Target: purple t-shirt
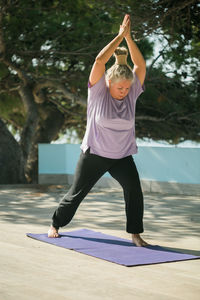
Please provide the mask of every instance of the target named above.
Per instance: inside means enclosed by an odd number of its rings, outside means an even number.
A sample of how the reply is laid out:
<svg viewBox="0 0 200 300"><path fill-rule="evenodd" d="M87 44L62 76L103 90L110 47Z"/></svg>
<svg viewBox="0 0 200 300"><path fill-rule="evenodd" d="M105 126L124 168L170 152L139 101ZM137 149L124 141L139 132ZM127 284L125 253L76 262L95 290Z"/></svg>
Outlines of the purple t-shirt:
<svg viewBox="0 0 200 300"><path fill-rule="evenodd" d="M106 84L105 73L100 80L93 86L88 88L87 124L85 135L81 144L81 148L85 153L90 146L90 153L109 158L118 159L137 153L137 147L135 137L135 110L136 100L143 91L141 84L136 74L134 74L134 81L130 88L128 95L122 100L117 100L112 97L109 91L109 88Z"/></svg>

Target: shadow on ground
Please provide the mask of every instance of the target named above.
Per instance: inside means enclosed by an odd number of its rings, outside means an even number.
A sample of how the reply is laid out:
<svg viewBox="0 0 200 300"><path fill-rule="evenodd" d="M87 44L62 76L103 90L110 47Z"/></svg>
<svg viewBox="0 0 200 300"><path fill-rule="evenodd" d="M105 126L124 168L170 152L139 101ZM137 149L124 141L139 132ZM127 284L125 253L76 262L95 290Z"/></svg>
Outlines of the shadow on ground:
<svg viewBox="0 0 200 300"><path fill-rule="evenodd" d="M144 222L146 231L149 236L152 232L157 237L163 239L163 235L167 241L168 241L188 236L193 237L199 237L200 227L199 213L200 209L200 202L198 197L182 195L168 195L148 193L144 195L145 201L145 207ZM36 188L25 187L13 188L9 187L0 189L0 221L5 223L20 224L34 224L48 226L51 221L51 217L60 200L67 191L61 186L39 186ZM84 200L80 206L74 218L69 227L71 229L79 227L86 228L97 229L125 230L125 216L123 196L122 191L118 190L93 188L93 189Z"/></svg>

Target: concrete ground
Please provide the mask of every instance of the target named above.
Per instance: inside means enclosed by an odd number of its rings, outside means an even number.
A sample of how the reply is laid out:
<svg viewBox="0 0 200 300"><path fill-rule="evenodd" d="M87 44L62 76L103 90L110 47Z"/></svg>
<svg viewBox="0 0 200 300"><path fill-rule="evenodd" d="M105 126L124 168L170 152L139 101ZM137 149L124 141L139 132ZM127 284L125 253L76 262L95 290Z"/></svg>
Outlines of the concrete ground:
<svg viewBox="0 0 200 300"><path fill-rule="evenodd" d="M55 299L78 300L130 300L138 300L171 300L179 299L200 300L200 259L196 260L132 267L125 267L99 259L37 241L26 237L26 232L39 233L47 232L52 214L65 190L63 186L0 186L0 300L51 300ZM149 193L145 195L145 212L144 219L145 231L142 237L150 243L155 244L195 255L200 255L200 200L198 196L191 196ZM113 189L94 188L81 205L72 222L63 231L86 228L129 239L130 237L125 231L125 220L123 196L121 190Z"/></svg>

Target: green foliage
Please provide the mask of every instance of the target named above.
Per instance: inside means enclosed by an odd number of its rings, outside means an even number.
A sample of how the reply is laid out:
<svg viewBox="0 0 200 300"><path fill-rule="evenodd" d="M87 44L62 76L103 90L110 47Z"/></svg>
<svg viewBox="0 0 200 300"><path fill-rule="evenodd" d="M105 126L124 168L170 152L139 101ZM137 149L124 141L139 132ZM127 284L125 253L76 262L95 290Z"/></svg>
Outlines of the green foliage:
<svg viewBox="0 0 200 300"><path fill-rule="evenodd" d="M4 64L0 63L0 80L3 80L3 78L9 75L9 70L8 69Z"/></svg>
<svg viewBox="0 0 200 300"><path fill-rule="evenodd" d="M87 97L87 84L89 73L95 57L101 48L105 46L116 34L119 29L119 24L122 20L123 14L118 10L109 6L107 2L103 3L92 1L73 1L69 0L65 1L24 1L15 1L11 4L6 6L6 12L3 19L4 29L4 38L6 46L6 55L19 67L29 74L36 82L42 78L48 78L58 80L66 84L71 91L82 96ZM19 78L15 75L4 65L1 69L1 74L2 78L8 76L7 81L1 81L2 87L6 86L13 87L19 82ZM152 46L146 39L140 45L145 56L148 57L152 55ZM9 106L7 100L4 104ZM129 6L130 0L125 5Z"/></svg>
<svg viewBox="0 0 200 300"><path fill-rule="evenodd" d="M160 138L177 141L181 138L199 140L199 94L200 78L197 66L199 62L200 41L199 36L199 16L198 1L187 3L187 1L137 0L112 0L94 1L90 0L62 1L56 0L52 1L42 0L35 1L31 0L17 0L13 1L1 1L4 8L3 23L3 30L6 49L6 56L10 59L36 83L44 79L56 80L66 85L70 91L77 96L87 98L87 81L95 56L117 33L124 14L129 12L132 22L132 34L136 37L138 45L146 60L152 58L154 43L150 42L149 35L152 33L161 35L167 42L167 47L163 50L162 65L157 67L153 66L146 80L146 90L138 103L137 112L139 116L145 116L146 120L137 123L137 134L141 137L151 136L156 139ZM25 117L25 109L15 89L21 82L20 78L4 64L0 61L0 87L3 92L0 96L0 116L18 128L23 128ZM46 87L43 91L48 101L56 101L56 105L65 116L63 131L68 127L76 130L81 138L85 129L85 108L63 98L60 92L54 89ZM173 77L167 77L164 68L169 63L173 69ZM185 83L186 78L189 83ZM151 116L151 121L147 119Z"/></svg>
<svg viewBox="0 0 200 300"><path fill-rule="evenodd" d="M164 139L171 143L176 144L184 140L191 139L200 142L200 137L199 133L200 125L199 118L200 120L200 107L199 96L193 83L187 83L181 82L179 74L173 78L167 77L161 70L153 69L149 78L146 83L146 91L140 98L137 105L137 115L147 117L143 119L141 117L136 124L138 135L141 138L145 136L155 140Z"/></svg>
<svg viewBox="0 0 200 300"><path fill-rule="evenodd" d="M4 94L0 94L0 117L10 123L15 129L22 128L23 128L24 123L25 119L25 114L24 107L21 101L18 96Z"/></svg>
<svg viewBox="0 0 200 300"><path fill-rule="evenodd" d="M199 2L195 0L190 2L180 0L176 1L168 1L167 7L165 1L158 1L158 6L166 13L160 16L161 23L160 27L164 35L168 42L168 47L166 53L165 52L166 63L175 63L177 70L185 68L185 69L189 69L185 72L185 78L191 76L194 78L196 72L199 68L193 69L193 72L191 72L190 68L186 68L190 65L195 64L196 68L200 63L200 32L199 21L200 17Z"/></svg>

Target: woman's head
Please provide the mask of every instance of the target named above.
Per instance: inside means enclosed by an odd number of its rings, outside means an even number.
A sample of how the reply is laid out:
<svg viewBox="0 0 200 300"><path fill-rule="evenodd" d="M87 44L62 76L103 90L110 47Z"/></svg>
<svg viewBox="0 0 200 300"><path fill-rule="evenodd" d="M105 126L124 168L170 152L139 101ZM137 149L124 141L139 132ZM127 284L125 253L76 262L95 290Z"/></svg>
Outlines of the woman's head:
<svg viewBox="0 0 200 300"><path fill-rule="evenodd" d="M115 63L112 67L107 70L106 74L106 78L110 90L111 96L119 100L123 99L128 93L134 78L133 73L131 69L128 65L127 62L128 50L124 47L119 47L115 50L114 55L115 59Z"/></svg>
<svg viewBox="0 0 200 300"><path fill-rule="evenodd" d="M112 97L118 100L122 100L123 99L128 95L130 88L132 84L132 81L130 80L122 79L122 80L114 82L109 81L109 90Z"/></svg>

